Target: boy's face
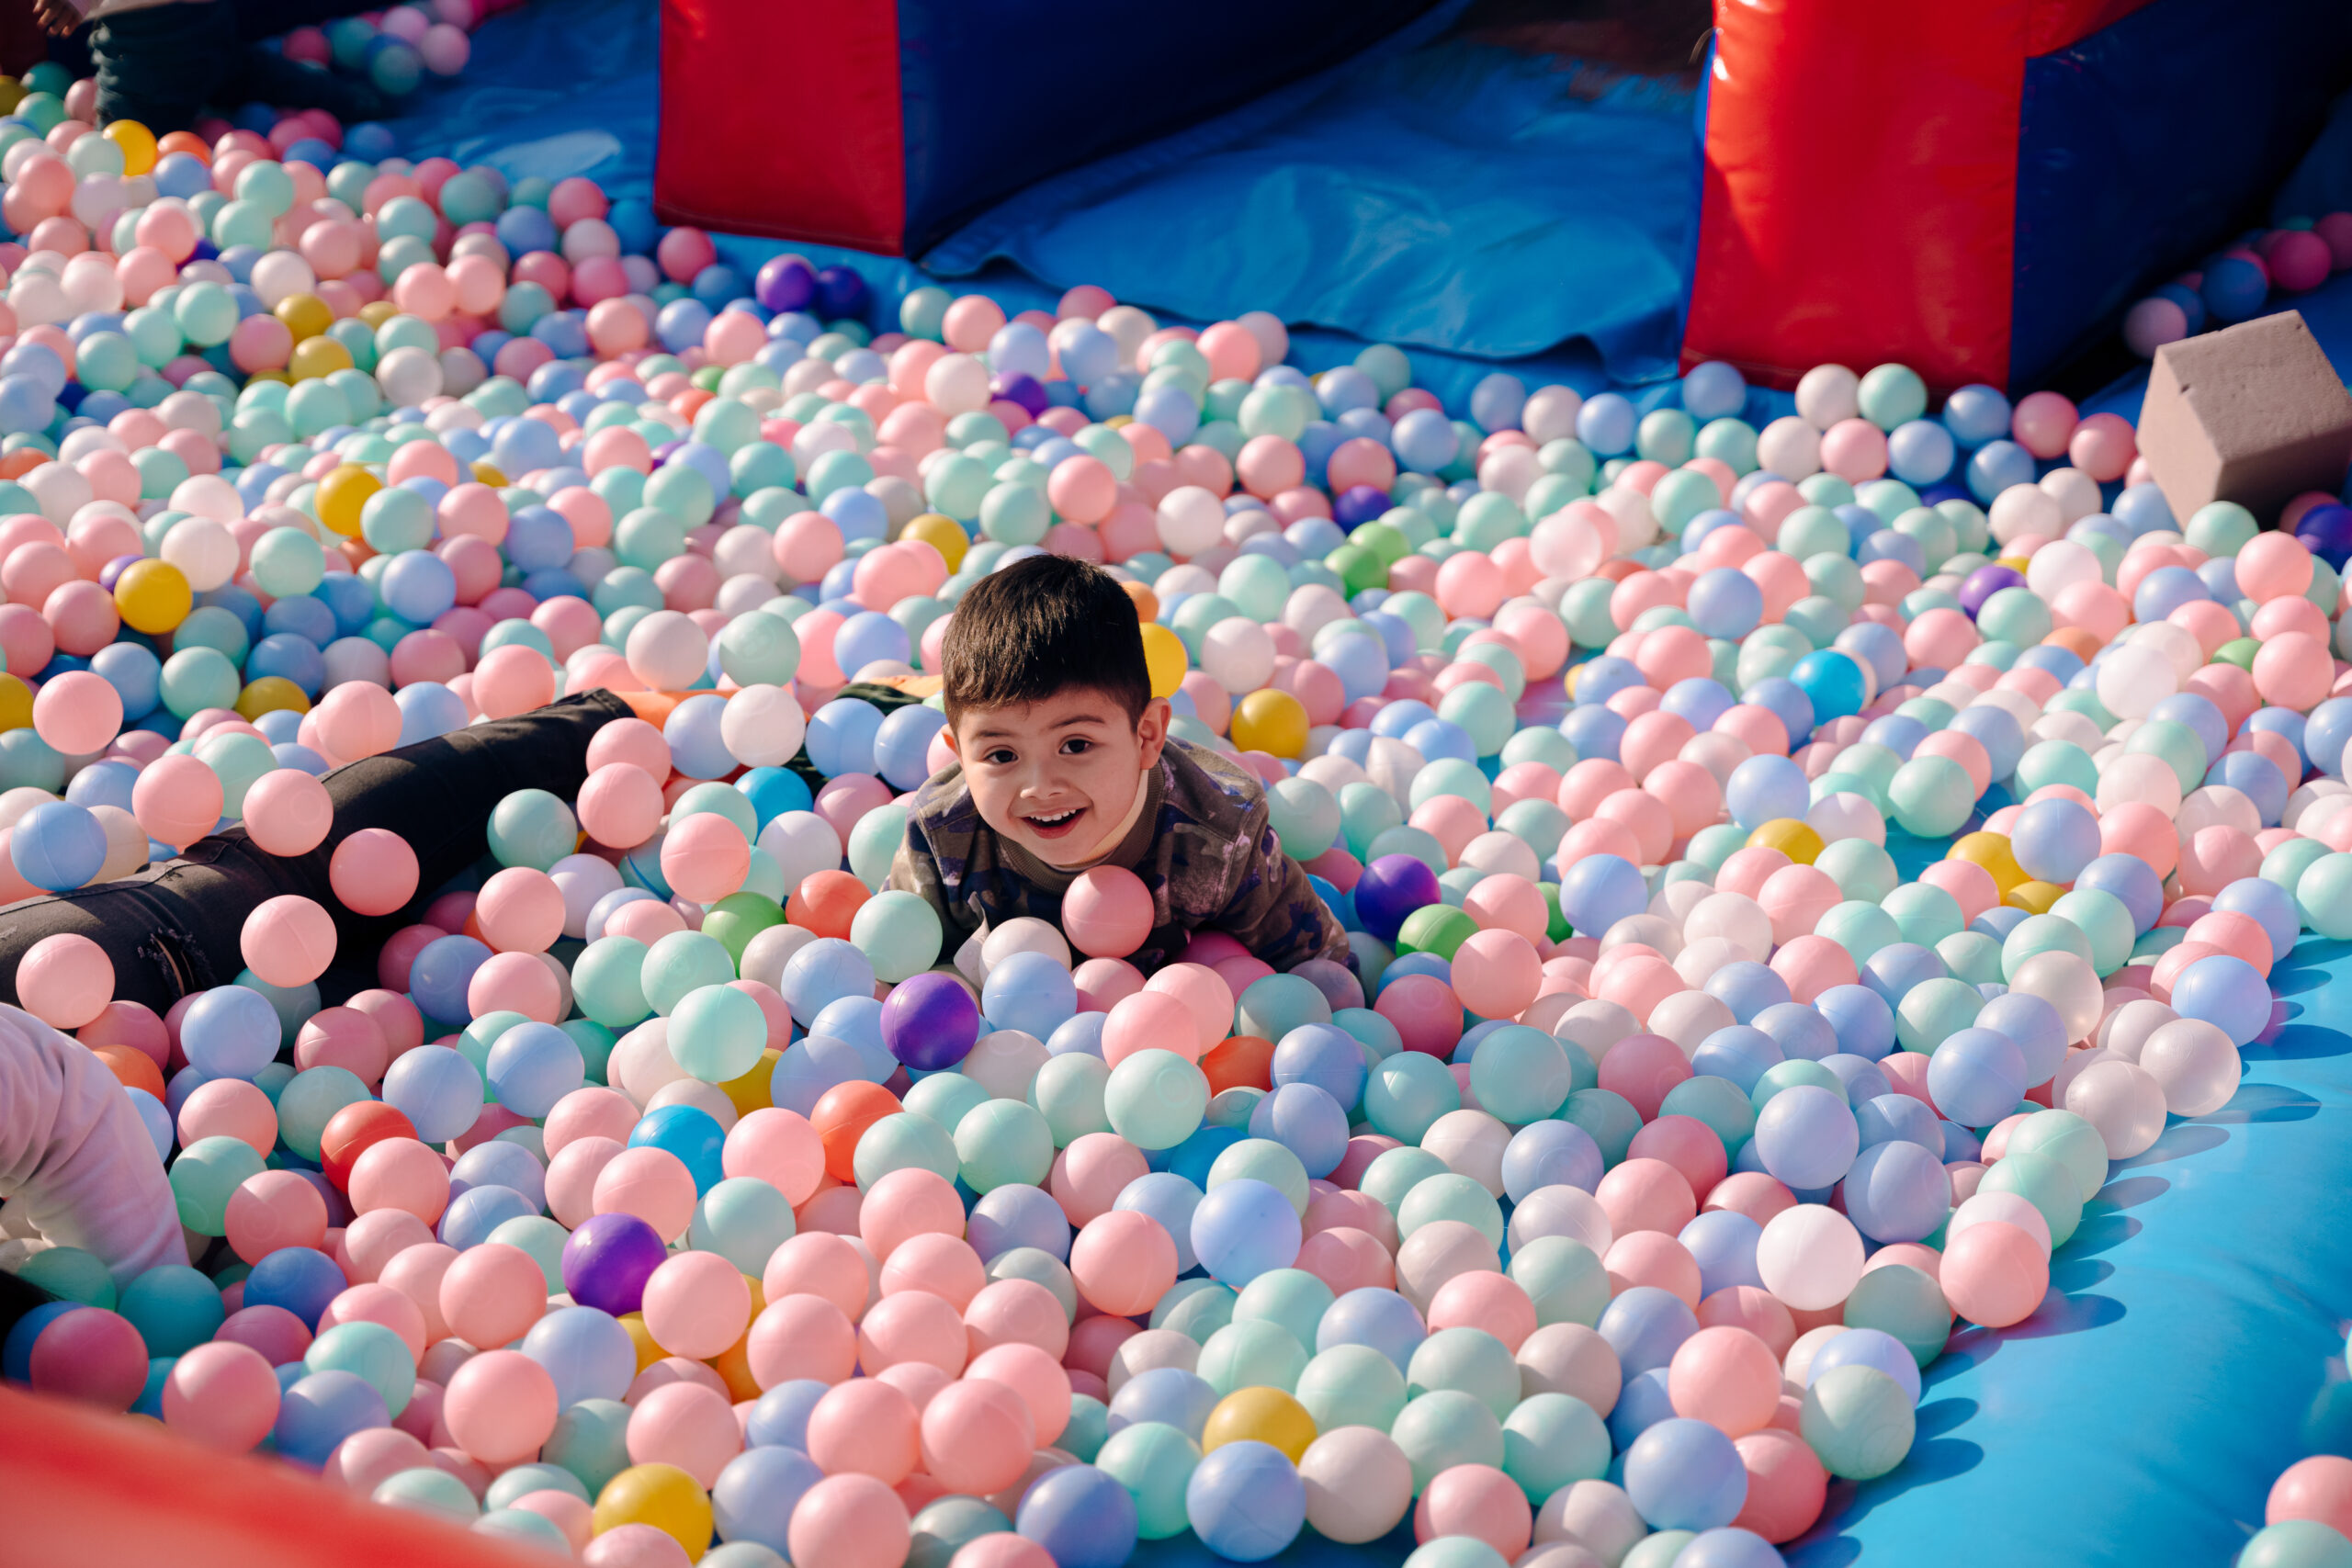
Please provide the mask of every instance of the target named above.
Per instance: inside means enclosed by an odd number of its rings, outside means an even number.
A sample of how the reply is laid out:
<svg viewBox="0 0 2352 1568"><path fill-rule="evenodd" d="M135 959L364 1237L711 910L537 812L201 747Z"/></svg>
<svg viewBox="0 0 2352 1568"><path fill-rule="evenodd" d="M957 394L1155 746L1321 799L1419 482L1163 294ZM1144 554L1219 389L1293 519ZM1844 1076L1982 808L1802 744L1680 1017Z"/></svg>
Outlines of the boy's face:
<svg viewBox="0 0 2352 1568"><path fill-rule="evenodd" d="M1102 852L1102 838L1123 823L1143 784L1144 770L1157 765L1166 737L1170 709L1163 699L1150 702L1139 720L1130 722L1124 706L1103 691L1073 686L1036 703L965 711L946 732L984 822L1049 863L1065 863Z"/></svg>

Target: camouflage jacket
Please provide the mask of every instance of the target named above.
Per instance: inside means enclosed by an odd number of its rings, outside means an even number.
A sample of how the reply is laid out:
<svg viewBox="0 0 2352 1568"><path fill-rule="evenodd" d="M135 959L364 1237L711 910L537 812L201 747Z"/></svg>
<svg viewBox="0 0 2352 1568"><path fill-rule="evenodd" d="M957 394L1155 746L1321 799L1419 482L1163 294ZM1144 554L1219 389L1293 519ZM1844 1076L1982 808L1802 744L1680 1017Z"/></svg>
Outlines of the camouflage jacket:
<svg viewBox="0 0 2352 1568"><path fill-rule="evenodd" d="M1155 929L1129 961L1147 975L1176 958L1195 929L1224 931L1277 971L1319 956L1348 964L1349 949L1342 928L1310 886L1306 871L1282 852L1261 783L1238 764L1212 751L1170 738L1147 784L1148 795L1134 825L1105 862L1136 872L1155 899ZM958 763L931 777L912 796L905 840L896 853L888 886L922 896L938 913L944 927L942 961L952 958L966 940L1018 917L1034 916L1059 925L1061 897L1079 872L1055 869L987 826L975 806Z"/></svg>

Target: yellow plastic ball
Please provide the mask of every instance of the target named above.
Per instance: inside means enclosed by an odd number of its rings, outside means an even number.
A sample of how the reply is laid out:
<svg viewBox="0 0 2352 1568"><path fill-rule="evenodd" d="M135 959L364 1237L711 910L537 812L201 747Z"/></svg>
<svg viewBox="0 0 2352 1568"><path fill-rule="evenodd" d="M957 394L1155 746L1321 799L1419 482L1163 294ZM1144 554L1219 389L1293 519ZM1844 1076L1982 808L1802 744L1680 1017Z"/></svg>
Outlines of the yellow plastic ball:
<svg viewBox="0 0 2352 1568"><path fill-rule="evenodd" d="M1240 750L1263 751L1277 757L1296 758L1305 751L1310 728L1306 710L1295 695L1268 687L1245 695L1233 710L1229 736Z"/></svg>
<svg viewBox="0 0 2352 1568"><path fill-rule="evenodd" d="M357 313L358 319L371 329L379 329L386 322L400 313L397 304L390 299L378 299L362 306Z"/></svg>
<svg viewBox="0 0 2352 1568"><path fill-rule="evenodd" d="M2046 914L2067 889L2060 886L2037 880L2026 880L2003 892L2003 904L2023 909L2031 914Z"/></svg>
<svg viewBox="0 0 2352 1568"><path fill-rule="evenodd" d="M311 705L310 700L299 686L283 677L263 676L248 683L240 694L235 705L236 712L249 722L270 711L289 711L307 715Z"/></svg>
<svg viewBox="0 0 2352 1568"><path fill-rule="evenodd" d="M345 464L329 472L319 483L315 499L318 520L334 533L347 537L357 536L361 532L362 511L367 502L383 488L381 482L365 468L354 464Z"/></svg>
<svg viewBox="0 0 2352 1568"><path fill-rule="evenodd" d="M646 1325L641 1311L624 1314L617 1320L630 1336L636 1351L639 1371L666 1358L668 1352L655 1341Z"/></svg>
<svg viewBox="0 0 2352 1568"><path fill-rule="evenodd" d="M942 513L927 513L911 519L902 531L900 538L926 543L938 550L951 573L958 570L970 546L970 540L960 525Z"/></svg>
<svg viewBox="0 0 2352 1568"><path fill-rule="evenodd" d="M265 370L251 373L247 378L249 385L254 382L266 381L283 385L291 385L295 378L285 370Z"/></svg>
<svg viewBox="0 0 2352 1568"><path fill-rule="evenodd" d="M782 1056L781 1050L770 1047L763 1050L760 1059L751 1070L736 1079L724 1082L718 1086L734 1105L739 1117L755 1111L773 1107L772 1080L775 1066Z"/></svg>
<svg viewBox="0 0 2352 1568"><path fill-rule="evenodd" d="M34 694L28 682L12 674L0 671L0 731L27 728L32 726Z"/></svg>
<svg viewBox="0 0 2352 1568"><path fill-rule="evenodd" d="M1150 685L1151 695L1155 698L1167 698L1177 691L1189 666L1189 658L1182 643L1173 631L1155 623L1141 626L1141 633Z"/></svg>
<svg viewBox="0 0 2352 1568"><path fill-rule="evenodd" d="M297 343L318 337L331 326L334 319L332 310L316 296L309 293L296 293L282 299L272 312L289 331Z"/></svg>
<svg viewBox="0 0 2352 1568"><path fill-rule="evenodd" d="M1819 832L1804 821L1794 818L1778 818L1761 824L1748 837L1747 847L1768 847L1781 851L1794 863L1812 864L1825 848L1825 841Z"/></svg>
<svg viewBox="0 0 2352 1568"><path fill-rule="evenodd" d="M29 92L19 77L0 75L0 113L13 112Z"/></svg>
<svg viewBox="0 0 2352 1568"><path fill-rule="evenodd" d="M691 1474L677 1466L661 1463L635 1464L612 1477L598 1495L592 1514L592 1531L597 1535L625 1524L648 1524L678 1540L690 1560L698 1560L709 1548L714 1521L711 1503Z"/></svg>
<svg viewBox="0 0 2352 1568"><path fill-rule="evenodd" d="M2002 896L2030 879L2015 859L2010 840L2007 835L1980 829L1963 836L1953 842L1948 857L1980 866L1992 876L1998 893Z"/></svg>
<svg viewBox="0 0 2352 1568"><path fill-rule="evenodd" d="M502 471L487 461L478 461L470 465L470 470L475 481L495 488L505 488L510 481Z"/></svg>
<svg viewBox="0 0 2352 1568"><path fill-rule="evenodd" d="M1106 428L1118 429L1134 423L1133 416L1129 414L1114 414L1103 422Z"/></svg>
<svg viewBox="0 0 2352 1568"><path fill-rule="evenodd" d="M1295 1464L1318 1435L1312 1416L1295 1397L1275 1387L1254 1386L1239 1389L1221 1399L1213 1408L1203 1429L1200 1448L1204 1454L1227 1443L1249 1440L1264 1442L1281 1450Z"/></svg>
<svg viewBox="0 0 2352 1568"><path fill-rule="evenodd" d="M193 601L191 588L181 570L164 560L149 558L131 564L118 577L113 592L117 609L124 623L144 635L162 635L177 626L191 611Z"/></svg>
<svg viewBox="0 0 2352 1568"><path fill-rule="evenodd" d="M323 378L336 371L354 368L352 355L342 344L331 338L319 336L297 343L290 356L288 371L296 381Z"/></svg>
<svg viewBox="0 0 2352 1568"><path fill-rule="evenodd" d="M157 144L155 136L146 126L135 120L119 119L108 124L101 133L104 138L117 144L123 153L125 164L124 175L133 177L150 173L157 161Z"/></svg>

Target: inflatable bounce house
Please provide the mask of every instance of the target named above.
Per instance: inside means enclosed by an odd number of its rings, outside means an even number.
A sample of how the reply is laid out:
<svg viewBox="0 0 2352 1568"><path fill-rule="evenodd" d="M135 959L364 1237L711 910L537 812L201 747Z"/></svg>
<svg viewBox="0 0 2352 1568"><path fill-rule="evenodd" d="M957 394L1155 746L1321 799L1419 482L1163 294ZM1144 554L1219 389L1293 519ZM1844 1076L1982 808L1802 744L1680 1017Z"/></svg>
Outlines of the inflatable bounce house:
<svg viewBox="0 0 2352 1568"><path fill-rule="evenodd" d="M1306 301L1342 330L1409 316L1380 293L1429 288L1495 299L1414 316L1400 341L1502 358L1584 336L1615 369L1662 369L1720 358L1776 387L1817 363L1902 360L1940 389L1977 381L2030 391L2109 335L2136 294L2259 220L2268 193L2304 153L2346 76L2352 14L2326 0L2002 0L1998 3L1723 0L1713 22L1688 6L1450 4L1235 6L1193 13L1134 71L1098 63L1123 23L1086 6L1025 7L1016 27L993 11L921 0L837 5L673 0L665 6L657 208L672 221L913 257L953 274L1001 256L1053 283L1092 280L1148 255L1158 291L1135 297L1204 316L1283 294L1264 271L1353 274ZM1704 59L1694 122L1660 112L1662 94L1619 91L1568 117L1548 102L1544 72L1497 64L1489 39L1526 53L1623 40L1598 23L1614 17L1651 32L1679 24ZM1199 254L1221 234L1278 252L1269 265ZM790 114L770 109L778 61L797 61ZM1431 140L1489 166L1442 170ZM1577 295L1546 315L1510 295ZM1430 75L1467 71L1476 89L1433 90ZM1298 201L1312 232L1295 235L1275 206ZM1503 211L1448 197L1447 175Z"/></svg>
<svg viewBox="0 0 2352 1568"><path fill-rule="evenodd" d="M1211 0L1179 8L1045 0L433 0L297 30L269 52L417 90L389 126L253 103L175 130L115 114L58 59L0 88L0 1562L783 1568L1952 1568L1984 1563L2352 1568L2352 5L2301 0ZM1104 676L1149 716L1029 760L1054 810L991 823L955 781L1022 765L1017 737L958 750L942 685L991 582L1033 594L1041 663ZM1070 860L1058 761L1095 750L1086 813L1125 822Z"/></svg>

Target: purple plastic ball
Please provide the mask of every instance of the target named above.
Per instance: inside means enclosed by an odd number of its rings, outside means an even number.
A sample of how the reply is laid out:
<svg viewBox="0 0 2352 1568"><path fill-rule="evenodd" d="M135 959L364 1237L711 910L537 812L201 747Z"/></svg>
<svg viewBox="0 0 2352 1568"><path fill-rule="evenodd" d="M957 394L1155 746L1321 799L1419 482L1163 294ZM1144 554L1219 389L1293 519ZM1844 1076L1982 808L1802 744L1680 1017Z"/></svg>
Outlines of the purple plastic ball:
<svg viewBox="0 0 2352 1568"><path fill-rule="evenodd" d="M934 971L914 976L893 989L882 1007L880 1024L884 1043L896 1058L911 1069L929 1071L953 1067L967 1056L978 1037L979 1011L970 993L956 980Z"/></svg>
<svg viewBox="0 0 2352 1568"><path fill-rule="evenodd" d="M2352 557L2352 506L2327 503L2311 507L2297 523L2293 534L2312 552L2340 572Z"/></svg>
<svg viewBox="0 0 2352 1568"><path fill-rule="evenodd" d="M817 274L808 262L799 255L787 254L769 259L756 273L753 296L762 306L777 312L802 310L817 294Z"/></svg>
<svg viewBox="0 0 2352 1568"><path fill-rule="evenodd" d="M646 1221L623 1212L594 1215L572 1233L562 1250L561 1269L565 1289L578 1304L594 1307L617 1317L640 1309L645 1283L668 1255L660 1235Z"/></svg>
<svg viewBox="0 0 2352 1568"><path fill-rule="evenodd" d="M1332 515L1335 522L1351 531L1365 523L1376 520L1393 507L1394 502L1388 492L1372 485L1356 485L1344 490L1334 501Z"/></svg>
<svg viewBox="0 0 2352 1568"><path fill-rule="evenodd" d="M815 298L819 313L827 320L862 317L869 299L867 285L860 275L847 266L826 267L815 275Z"/></svg>
<svg viewBox="0 0 2352 1568"><path fill-rule="evenodd" d="M1352 892L1355 907L1366 931L1385 942L1393 942L1403 921L1416 909L1438 903L1442 895L1437 877L1428 865L1412 855L1396 854L1378 857L1365 868Z"/></svg>
<svg viewBox="0 0 2352 1568"><path fill-rule="evenodd" d="M1034 418L1043 413L1050 404L1046 388L1035 378L1021 371L995 378L991 383L991 398L1011 401L1021 407Z"/></svg>
<svg viewBox="0 0 2352 1568"><path fill-rule="evenodd" d="M1974 570L1963 581L1957 596L1963 610L1973 618L1980 612L1984 603L1996 593L2007 588L2027 586L2027 578L2016 570L1996 564L1988 564Z"/></svg>

